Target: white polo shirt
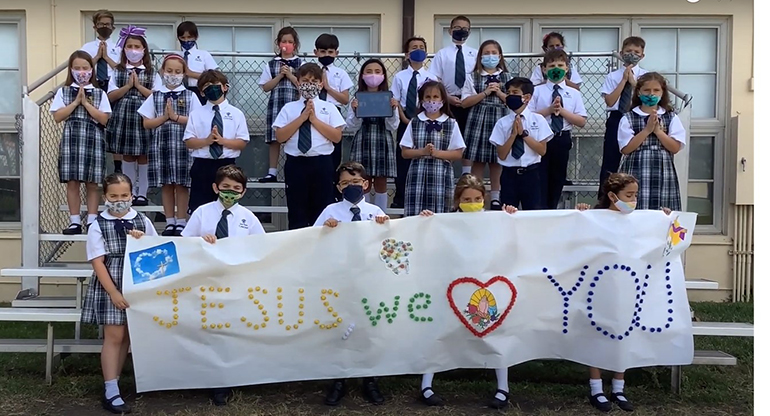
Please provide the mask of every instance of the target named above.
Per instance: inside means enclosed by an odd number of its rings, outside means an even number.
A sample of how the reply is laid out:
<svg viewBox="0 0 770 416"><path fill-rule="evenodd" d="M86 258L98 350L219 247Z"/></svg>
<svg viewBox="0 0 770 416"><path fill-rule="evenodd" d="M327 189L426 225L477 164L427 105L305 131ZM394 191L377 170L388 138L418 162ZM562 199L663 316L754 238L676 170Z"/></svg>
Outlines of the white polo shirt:
<svg viewBox="0 0 770 416"><path fill-rule="evenodd" d="M197 73L201 73L207 70L213 70L219 68L217 63L208 51L198 49L196 45L189 50L187 64L190 70ZM163 85L159 66L154 82L154 87L157 91ZM188 86L193 87L197 87L197 79L189 77L188 80ZM184 51L175 51L174 53L184 57Z"/></svg>
<svg viewBox="0 0 770 416"><path fill-rule="evenodd" d="M566 85L566 82L562 81L559 85L559 92L562 98L561 101L563 108L575 114L583 117L587 117L587 112L582 99L580 91ZM553 91L554 83L549 80L544 84L536 86L531 100L528 107L532 112L538 112L547 107L550 107L553 101L552 97ZM562 131L568 131L572 129L572 125L564 118ZM550 123L550 115L545 118Z"/></svg>
<svg viewBox="0 0 770 416"><path fill-rule="evenodd" d="M153 119L161 116L163 114L157 114L156 111L154 94L147 98L138 110L138 113L142 116L148 119ZM173 90L170 90L163 84L157 92L163 93L174 92L184 92L186 89L182 84ZM190 107L188 114L202 107L198 99L192 99L190 102ZM167 120L167 122L173 122L173 120Z"/></svg>
<svg viewBox="0 0 770 416"><path fill-rule="evenodd" d="M300 128L297 130L285 144L284 151L287 155L298 157L303 156L309 157L333 154L334 144L321 134L315 127L311 125L311 148L305 155L298 149ZM321 121L335 128L344 127L346 123L337 108L332 104L317 97L313 99L314 108L316 117ZM300 99L285 104L276 118L272 126L274 130L284 127L300 117L305 108L306 99Z"/></svg>
<svg viewBox="0 0 770 416"><path fill-rule="evenodd" d="M629 118L625 116L621 118L618 129L618 145L621 150L628 145L635 135L635 133L630 124ZM682 148L686 143L686 131L679 117L675 114L674 114L669 125L667 134L682 144ZM642 111L640 107L638 106L630 110L637 114L646 117L648 114ZM666 110L662 108L658 108L657 114L660 115L664 114Z"/></svg>
<svg viewBox="0 0 770 416"><path fill-rule="evenodd" d="M229 104L226 98L222 103L218 104L223 123L223 131L219 134L226 139L239 139L248 142L250 139L248 128L245 117L241 110ZM212 121L214 116L213 103L210 101L204 105L191 112L188 117L188 122L184 133L183 140L196 139L205 139L211 134L212 128ZM192 158L212 159L208 146L191 151ZM236 158L240 155L240 151L224 147L221 158Z"/></svg>
<svg viewBox="0 0 770 416"><path fill-rule="evenodd" d="M217 226L225 209L221 202L217 200L200 206L194 211L189 220L182 233L182 237L201 237L205 235L215 235ZM230 214L227 218L228 226L228 237L237 237L265 233L264 229L259 220L250 210L237 203L229 208Z"/></svg>
<svg viewBox="0 0 770 416"><path fill-rule="evenodd" d="M327 80L331 88L339 92L353 88L354 84L349 75L346 71L333 65L321 68L327 73ZM332 95L327 93L327 97L326 101L331 103L336 106L342 105Z"/></svg>
<svg viewBox="0 0 770 416"><path fill-rule="evenodd" d="M545 118L541 115L531 111L527 107L521 114L522 124L525 130L529 131L529 136L539 142L546 142L551 140L553 133ZM490 136L489 141L496 146L502 146L507 142L511 134L516 114L512 112L497 121ZM519 160L514 158L511 151L504 160L498 157L498 163L505 167L526 167L541 162L541 156L524 141L524 153Z"/></svg>
<svg viewBox="0 0 770 416"><path fill-rule="evenodd" d="M541 66L537 64L534 68L530 78L533 84L537 86L546 82ZM577 65L571 65L570 72L570 81L575 84L581 84L583 81L580 75L577 70Z"/></svg>
<svg viewBox="0 0 770 416"><path fill-rule="evenodd" d="M442 149L436 148L436 150L450 150L465 149L466 146L459 128L458 122L457 124L455 121L449 145L447 149ZM414 148L414 144L412 134L412 122L410 121L406 128L400 144L400 146L412 149ZM443 114L435 120L441 123L445 122L449 117L445 114ZM425 113L422 112L416 117L423 121L428 121L429 119Z"/></svg>
<svg viewBox="0 0 770 416"><path fill-rule="evenodd" d="M461 101L469 97L481 93L478 91L476 91L472 74L468 74L466 78L465 82L461 91ZM480 74L486 84L486 79L490 76L498 76L498 79L503 70L497 69L494 73L489 73L485 71L481 71ZM500 88L501 91L504 91L504 83L501 83Z"/></svg>
<svg viewBox="0 0 770 416"><path fill-rule="evenodd" d="M96 91L101 94L101 98L98 110L105 113L111 113L111 108L107 94L102 89L96 89L91 83L83 86L84 89L91 92L92 94ZM78 88L81 86L76 83L72 83L67 87L63 87L57 90L49 111L53 113L67 106L64 102L62 88L67 88L74 87Z"/></svg>
<svg viewBox="0 0 770 416"><path fill-rule="evenodd" d="M87 261L91 261L97 258L108 254L102 232L98 221L93 221L88 229L86 244ZM150 236L157 236L157 233L152 222L145 216L143 220L145 228L145 235ZM133 220L138 214L132 207L121 219L126 220ZM118 219L106 210L100 213L100 216L108 220Z"/></svg>
<svg viewBox="0 0 770 416"><path fill-rule="evenodd" d="M626 67L622 67L608 74L605 79L600 91L601 96L603 97L612 93L622 81ZM648 72L648 71L636 65L632 69L633 74L636 79ZM617 101L611 106L607 106L607 111L617 110L620 97L619 96Z"/></svg>
<svg viewBox="0 0 770 416"><path fill-rule="evenodd" d="M393 80L391 87L391 91L394 98L399 101L400 105L405 109L407 104L407 97L409 84L415 70L411 66L406 69L400 71L395 74ZM417 92L423 84L429 80L439 81L438 80L437 76L427 70L425 67L421 67L418 71L417 80ZM419 111L419 99L416 95L416 102L417 108Z"/></svg>
<svg viewBox="0 0 770 416"><path fill-rule="evenodd" d="M322 212L314 224L314 226L323 226L325 221L332 218L340 222L352 222L353 214L350 209L355 205L346 200L345 200L328 205ZM386 215L378 206L365 202L363 199L356 204L355 204L360 210L361 221L370 221L375 220L376 217Z"/></svg>
<svg viewBox="0 0 770 416"><path fill-rule="evenodd" d="M111 38L106 40L107 55L117 64L120 62L121 54L121 48L117 46L115 42ZM102 41L97 38L94 40L83 45L80 50L82 50L90 54L93 59L98 53L99 47ZM112 79L114 70L108 63L108 76ZM96 67L94 66L93 70L96 71Z"/></svg>
<svg viewBox="0 0 770 416"><path fill-rule="evenodd" d="M457 96L461 96L461 87L456 86L454 82L455 78L455 63L457 51L457 45L453 44L437 51L430 64L429 71L442 81L449 95ZM464 61L466 75L471 73L475 67L477 58L478 50L470 47L465 44L461 44Z"/></svg>

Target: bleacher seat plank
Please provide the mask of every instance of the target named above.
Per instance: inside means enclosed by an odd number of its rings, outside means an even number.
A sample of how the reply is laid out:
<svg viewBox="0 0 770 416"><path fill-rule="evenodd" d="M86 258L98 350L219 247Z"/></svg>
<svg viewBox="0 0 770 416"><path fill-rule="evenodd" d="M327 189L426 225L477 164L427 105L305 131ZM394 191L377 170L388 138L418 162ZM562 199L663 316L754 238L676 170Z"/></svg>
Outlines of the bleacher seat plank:
<svg viewBox="0 0 770 416"><path fill-rule="evenodd" d="M52 347L55 354L61 354L88 353L92 354L101 352L102 344L102 340L96 339L82 339L78 340L68 339L57 339ZM46 339L2 339L0 342L0 352L27 353L42 353L46 352Z"/></svg>
<svg viewBox="0 0 770 416"><path fill-rule="evenodd" d="M0 270L0 276L7 277L42 277L65 278L86 278L91 276L94 270L90 269L79 269L59 267L42 267L40 268L12 268Z"/></svg>
<svg viewBox="0 0 770 416"><path fill-rule="evenodd" d="M0 321L15 322L80 322L81 310L67 308L14 308L4 307L0 309Z"/></svg>
<svg viewBox="0 0 770 416"><path fill-rule="evenodd" d="M694 353L693 365L707 365L730 366L737 365L737 358L729 354L719 351L696 350Z"/></svg>
<svg viewBox="0 0 770 416"><path fill-rule="evenodd" d="M749 323L710 322L692 322L693 331L693 335L698 336L725 336L748 337L754 337L754 325Z"/></svg>
<svg viewBox="0 0 770 416"><path fill-rule="evenodd" d="M59 308L63 309L68 308L78 308L78 302L76 296L58 296L54 297L48 296L39 296L34 298L24 299L14 299L12 302L12 308Z"/></svg>

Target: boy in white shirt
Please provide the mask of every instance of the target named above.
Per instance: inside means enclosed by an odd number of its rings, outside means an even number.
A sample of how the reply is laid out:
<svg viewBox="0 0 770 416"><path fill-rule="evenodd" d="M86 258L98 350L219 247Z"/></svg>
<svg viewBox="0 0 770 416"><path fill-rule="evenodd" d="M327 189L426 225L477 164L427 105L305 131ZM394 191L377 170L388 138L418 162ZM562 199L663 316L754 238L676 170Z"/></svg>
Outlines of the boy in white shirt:
<svg viewBox="0 0 770 416"><path fill-rule="evenodd" d="M344 162L337 170L337 188L343 196L343 201L337 202L327 206L315 222L314 226L326 226L332 228L336 227L340 222L349 222L374 220L381 225L390 218L381 210L381 208L364 200L364 193L370 183L366 178L365 168L359 162Z"/></svg>
<svg viewBox="0 0 770 416"><path fill-rule="evenodd" d="M625 113L630 111L633 92L638 78L648 72L637 65L644 57L646 42L640 37L632 36L623 40L621 55L624 66L610 73L606 77L600 92L607 106L608 116L604 138L602 164L600 172L600 184L604 183L609 174L618 172L620 164L621 154L617 141L619 123Z"/></svg>
<svg viewBox="0 0 770 416"><path fill-rule="evenodd" d="M208 101L204 106L192 111L189 115L183 139L193 158L190 174L191 181L188 213L192 213L201 205L217 200L217 194L210 185L215 179L217 170L221 167L233 164L250 139L245 117L241 110L229 104L226 98L229 86L227 77L218 70L208 70L203 73L198 80L202 92Z"/></svg>
<svg viewBox="0 0 770 416"><path fill-rule="evenodd" d="M286 159L284 167L289 229L297 229L313 225L324 208L334 201L334 168L332 158L334 144L342 140L342 130L346 124L340 113L334 105L317 97L323 86L323 71L316 63L306 63L297 70L298 88L302 98L285 104L272 125L277 141L284 144Z"/></svg>
<svg viewBox="0 0 770 416"><path fill-rule="evenodd" d="M547 143L547 150L541 161L542 198L546 209L556 209L560 200L562 191L566 181L569 153L572 147L571 129L573 125L580 127L586 126L587 114L580 91L566 85L565 78L568 67L569 57L563 50L553 50L546 53L544 60L544 64L548 81L544 84L535 87L535 91L529 105L530 110L545 116L555 136Z"/></svg>
<svg viewBox="0 0 770 416"><path fill-rule="evenodd" d="M541 157L546 154L547 142L554 136L544 117L528 109L528 105L534 91L534 85L528 78L516 77L506 82L505 89L507 93L506 104L512 112L496 122L489 141L497 147L498 163L502 166L500 203L517 207L521 204L523 210L533 210L542 209L540 167Z"/></svg>

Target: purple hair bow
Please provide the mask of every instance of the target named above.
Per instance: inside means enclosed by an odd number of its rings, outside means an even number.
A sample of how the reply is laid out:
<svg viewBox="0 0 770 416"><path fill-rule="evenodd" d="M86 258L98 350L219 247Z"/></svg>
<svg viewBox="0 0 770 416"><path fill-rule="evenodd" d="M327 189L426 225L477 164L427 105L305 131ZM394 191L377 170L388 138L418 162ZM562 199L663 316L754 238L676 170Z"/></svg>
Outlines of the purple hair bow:
<svg viewBox="0 0 770 416"><path fill-rule="evenodd" d="M116 45L121 48L125 45L125 42L128 36L139 36L144 37L145 35L146 29L137 27L133 25L129 25L128 27L122 28L119 35L119 39Z"/></svg>

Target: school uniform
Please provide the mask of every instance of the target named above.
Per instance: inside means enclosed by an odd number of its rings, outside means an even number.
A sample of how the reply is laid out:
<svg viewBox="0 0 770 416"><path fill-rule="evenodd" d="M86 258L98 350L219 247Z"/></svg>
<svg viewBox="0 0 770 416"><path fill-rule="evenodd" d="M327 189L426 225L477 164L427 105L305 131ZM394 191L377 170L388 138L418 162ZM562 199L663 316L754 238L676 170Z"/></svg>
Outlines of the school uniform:
<svg viewBox="0 0 770 416"><path fill-rule="evenodd" d="M248 209L237 203L227 209L217 200L199 206L192 214L186 226L182 232L182 237L200 237L206 235L215 235L219 239L229 237L237 237L265 233L264 229L258 218ZM227 226L225 227L219 225L221 223Z"/></svg>
<svg viewBox="0 0 770 416"><path fill-rule="evenodd" d="M505 102L495 94L491 94L469 109L467 121L463 136L467 145L463 157L474 162L497 163L497 153L495 148L489 140L490 135L497 122L509 112ZM484 91L490 83L499 83L502 91L504 85L510 78L510 74L499 69L492 73L474 71L471 75L467 75L461 98L465 99Z"/></svg>
<svg viewBox="0 0 770 416"><path fill-rule="evenodd" d="M429 156L412 160L407 175L407 181L404 212L404 216L417 215L423 210L430 210L436 213L448 212L452 206L454 183L454 171L451 161L437 159ZM429 142L434 145L435 150L449 150L464 149L465 145L457 122L443 113L437 120L431 120L422 112L412 119L406 129L399 146L411 149L423 149Z"/></svg>
<svg viewBox="0 0 770 416"><path fill-rule="evenodd" d="M284 168L288 214L289 229L296 229L311 226L327 205L334 201L334 175L335 169L332 161L333 143L325 137L307 120L283 146L286 157ZM336 107L328 102L316 97L313 100L315 115L319 120L335 128L344 126L345 122ZM285 104L271 126L275 129L282 128L299 118L306 105L305 98Z"/></svg>
<svg viewBox="0 0 770 416"><path fill-rule="evenodd" d="M103 181L105 170L105 148L104 144L105 130L103 126L91 116L83 105L79 105L65 121L59 148L58 169L59 179L62 184L71 181L98 183ZM75 83L57 90L49 112L54 113L75 101L79 92L80 86ZM105 113L111 113L110 103L106 93L90 84L83 86L86 98L94 107Z"/></svg>
<svg viewBox="0 0 770 416"><path fill-rule="evenodd" d="M546 82L546 79L541 66L537 64L533 69L530 79L535 86L543 84ZM576 65L570 65L569 69L566 76L572 83L580 85L583 81L582 78L578 72Z"/></svg>
<svg viewBox="0 0 770 416"><path fill-rule="evenodd" d="M350 160L361 163L365 168L368 175L372 177L396 177L396 144L392 134L398 129L399 121L399 115L398 110L394 110L392 116L387 118L358 118L352 108L348 108L346 123L347 130L355 132L351 147Z"/></svg>
<svg viewBox="0 0 770 416"><path fill-rule="evenodd" d="M572 147L571 129L572 125L561 116L550 114L546 119L554 133L554 137L548 142L546 154L542 157L541 166L542 196L546 209L556 209L560 200L562 191L567 178L567 167L569 159L569 153ZM551 105L557 95L561 97L562 108L582 117L587 117L587 112L584 105L580 91L566 85L565 81L555 84L549 80L544 84L536 86L528 108L533 112L537 112Z"/></svg>
<svg viewBox="0 0 770 416"><path fill-rule="evenodd" d="M353 81L345 70L333 65L326 66L322 66L322 70L326 73L328 84L329 82L330 87L337 91L341 91L348 90L354 87ZM342 104L324 89L322 89L319 94L319 98L328 102L336 106L338 110L342 114ZM338 143L334 143L333 162L335 169L341 164L342 154L342 140Z"/></svg>
<svg viewBox="0 0 770 416"><path fill-rule="evenodd" d="M236 163L235 159L240 155L240 151L228 148L215 143L211 145L191 151L191 156L193 160L190 172L190 194L188 214L192 214L200 205L217 200L217 195L212 188L212 184L215 182L216 172L220 167ZM218 131L224 139L238 139L248 142L250 138L245 116L242 111L231 105L226 99L218 105L209 102L190 113L183 137L183 141L208 138L218 118L221 118L222 128Z"/></svg>
<svg viewBox="0 0 770 416"><path fill-rule="evenodd" d="M528 136L539 142L548 141L554 136L544 116L525 108L520 115L525 134L516 138L509 154L503 159L498 157L497 162L502 165L500 203L517 207L521 204L522 209L527 210L543 209L541 170L541 156L536 152L523 139ZM488 141L495 146L502 146L510 138L515 120L516 114L512 112L497 121Z"/></svg>
<svg viewBox="0 0 770 416"><path fill-rule="evenodd" d="M429 69L444 85L447 91L448 95L460 98L462 94L462 89L467 75L472 73L475 67L477 58L478 50L468 46L466 44L458 45L453 44L437 51L432 61ZM450 105L450 109L454 118L458 124L461 132L465 131L468 114L468 110L459 106ZM458 58L462 58L462 64L458 64Z"/></svg>
<svg viewBox="0 0 770 416"><path fill-rule="evenodd" d="M168 119L161 125L153 130L153 136L148 155L149 168L148 173L149 186L156 187L173 184L190 187L190 170L192 163L192 159L183 139L186 125ZM160 88L147 98L138 111L141 116L148 119L153 119L165 114L166 103L170 99L174 110L179 117L187 117L193 111L201 107L200 102L192 91L187 90L182 84L172 91L162 84Z"/></svg>
<svg viewBox="0 0 770 416"><path fill-rule="evenodd" d="M386 215L381 208L373 204L367 203L364 199L355 204L345 200L330 204L324 209L315 222L313 226L323 226L326 221L330 219L334 219L344 223L360 221L371 221L375 220L377 216L382 216Z"/></svg>
<svg viewBox="0 0 770 416"><path fill-rule="evenodd" d="M438 81L438 77L429 71L423 66L418 70L414 70L410 65L409 67L395 74L391 88L394 98L399 101L406 117L411 120L419 110L418 101L419 103L418 92L421 86L428 80ZM395 184L395 192L393 200L393 207L403 208L406 176L411 160L403 158L402 154L402 150L400 146L396 146L396 160L397 174ZM400 122L397 132L397 143L401 140L408 123Z"/></svg>
<svg viewBox="0 0 770 416"><path fill-rule="evenodd" d="M125 95L113 104L113 112L107 124L107 151L116 154L134 156L140 156L148 154L152 132L143 127L143 120L137 111L146 99L137 88L132 87ZM131 72L135 72L141 84L148 89L153 90L154 69L146 69L144 65L134 66L127 64L124 69L116 68L113 76L109 81L108 93L123 87L129 81Z"/></svg>
<svg viewBox="0 0 770 416"><path fill-rule="evenodd" d="M209 52L205 50L198 49L197 44L188 50L176 52L172 52L182 56L190 70L197 73L201 73L207 70L214 70L219 68L217 63ZM207 100L200 92L195 78L185 77L183 85L199 99L200 104L205 104ZM154 85L158 91L163 84L160 72L155 77Z"/></svg>
<svg viewBox="0 0 770 416"><path fill-rule="evenodd" d="M266 115L266 124L271 127L285 104L300 99L298 88L286 77L283 77L275 87L271 90ZM262 86L279 75L282 65L289 65L295 75L297 71L303 62L299 57L295 56L289 59L284 59L279 56L264 65L264 66L257 85ZM265 143L269 144L276 141L274 129L267 129L265 139Z"/></svg>
<svg viewBox="0 0 770 416"><path fill-rule="evenodd" d="M620 164L621 157L620 148L618 148L618 127L623 115L630 110L631 103L633 96L633 87L630 83L626 83L620 97L611 106L607 106L608 115L605 127L602 162L600 172L600 187L611 173L617 172ZM621 67L607 75L600 91L602 97L611 94L622 81L625 71L625 67ZM649 71L637 66L633 66L632 71L636 79ZM622 101L623 106L620 105Z"/></svg>
<svg viewBox="0 0 770 416"><path fill-rule="evenodd" d="M631 174L639 181L639 188L636 209L650 209L655 210L665 207L676 211L681 210L681 198L678 179L674 163L674 154L665 149L653 132L642 143L639 147L630 154L622 156L619 172ZM631 141L634 136L645 129L648 117L639 107L635 108L624 115L619 124L617 140L619 148L623 149ZM686 132L680 119L675 113L659 108L657 113L662 130L684 146L686 142Z"/></svg>
<svg viewBox="0 0 770 416"><path fill-rule="evenodd" d="M91 261L104 255L104 263L115 286L122 294L124 259L127 241L127 231L133 229L142 231L149 236L158 236L151 221L144 215L132 209L121 218L116 218L105 209L90 226L88 230L86 246L87 261ZM84 299L81 318L81 322L102 325L127 325L125 310L121 310L114 306L109 295L103 287L94 272L91 277Z"/></svg>
<svg viewBox="0 0 770 416"><path fill-rule="evenodd" d="M113 76L114 70L105 59L100 59L95 66L94 70L96 71L97 86L106 92L108 91L109 81ZM120 62L121 54L121 50L112 39L105 39L107 55L113 62L118 63ZM92 58L97 55L102 41L98 39L88 42L81 47L82 50L90 54Z"/></svg>

